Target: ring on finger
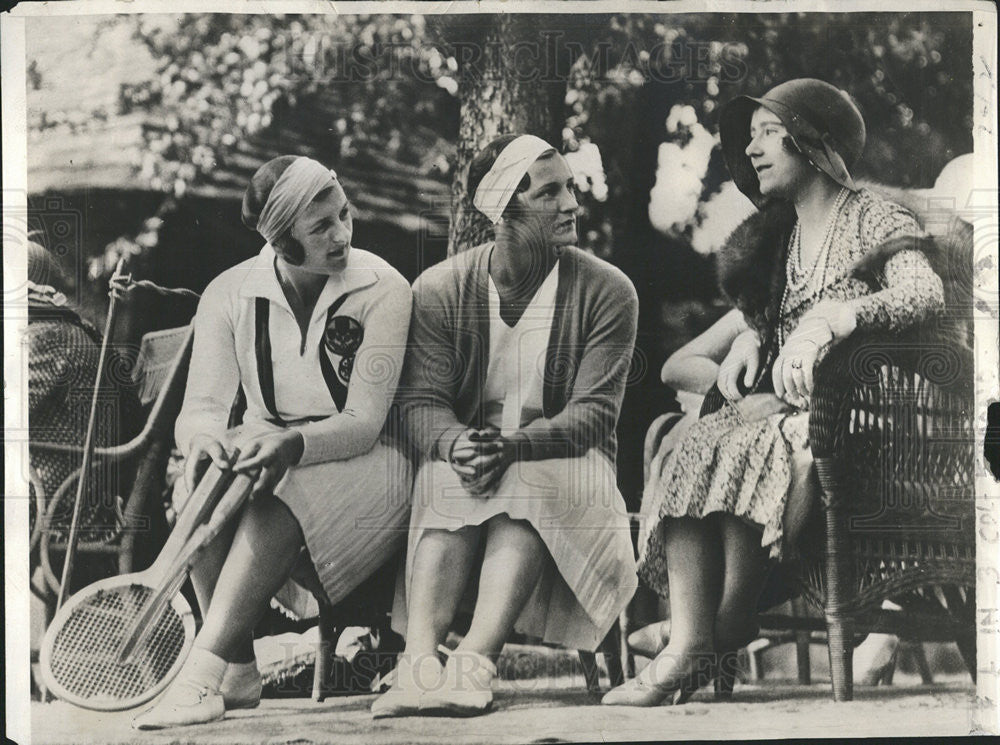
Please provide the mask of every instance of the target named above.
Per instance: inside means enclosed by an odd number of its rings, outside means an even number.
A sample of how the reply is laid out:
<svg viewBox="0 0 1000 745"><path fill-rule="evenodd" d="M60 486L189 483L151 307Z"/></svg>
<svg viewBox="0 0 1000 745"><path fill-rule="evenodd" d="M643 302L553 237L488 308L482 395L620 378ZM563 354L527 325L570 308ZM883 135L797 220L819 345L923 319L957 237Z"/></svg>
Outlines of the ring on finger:
<svg viewBox="0 0 1000 745"><path fill-rule="evenodd" d="M799 359L795 359L790 362L791 368L797 370L801 370L803 366L803 362Z"/></svg>

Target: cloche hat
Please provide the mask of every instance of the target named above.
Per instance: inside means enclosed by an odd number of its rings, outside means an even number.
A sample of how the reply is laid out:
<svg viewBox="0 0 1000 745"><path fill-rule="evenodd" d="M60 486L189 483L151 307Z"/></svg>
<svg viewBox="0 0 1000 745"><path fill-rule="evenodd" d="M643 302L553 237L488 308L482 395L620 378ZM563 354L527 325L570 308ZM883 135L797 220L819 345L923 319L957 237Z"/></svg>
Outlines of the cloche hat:
<svg viewBox="0 0 1000 745"><path fill-rule="evenodd" d="M866 128L860 111L847 93L824 81L810 78L799 78L779 84L760 97L738 96L723 106L720 112L720 137L724 158L737 187L757 205L762 201L757 175L745 151L750 142L750 120L755 109L760 105L777 115L800 150L811 163L841 185L852 190L857 189L849 170L861 156L866 141Z"/></svg>

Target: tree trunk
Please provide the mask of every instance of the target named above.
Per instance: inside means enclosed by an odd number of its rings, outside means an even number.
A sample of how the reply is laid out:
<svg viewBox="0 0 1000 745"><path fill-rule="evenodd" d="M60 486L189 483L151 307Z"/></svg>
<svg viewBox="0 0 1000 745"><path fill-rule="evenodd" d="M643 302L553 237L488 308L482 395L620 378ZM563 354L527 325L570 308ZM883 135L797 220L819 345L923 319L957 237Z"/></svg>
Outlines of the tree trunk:
<svg viewBox="0 0 1000 745"><path fill-rule="evenodd" d="M537 26L537 20L526 14L506 14L487 17L480 44L468 43L456 50L460 66L459 96L461 102L457 160L453 178L448 253L452 254L492 239L492 226L473 206L466 187L469 165L477 153L496 137L508 133L533 134L547 140L558 148L560 144L562 106L566 88L565 77L558 74L555 47L550 36Z"/></svg>

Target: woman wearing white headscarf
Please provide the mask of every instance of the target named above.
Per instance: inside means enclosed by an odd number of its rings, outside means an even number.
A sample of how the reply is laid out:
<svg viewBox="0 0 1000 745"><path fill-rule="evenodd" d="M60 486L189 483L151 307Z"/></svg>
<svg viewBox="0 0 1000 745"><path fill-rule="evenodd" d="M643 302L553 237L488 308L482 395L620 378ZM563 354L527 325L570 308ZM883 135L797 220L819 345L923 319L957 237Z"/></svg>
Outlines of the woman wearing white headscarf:
<svg viewBox="0 0 1000 745"><path fill-rule="evenodd" d="M615 479L615 431L636 334L637 298L631 282L616 268L573 247L577 237L573 175L562 156L538 137L508 135L494 141L472 162L468 180L475 207L495 225L495 241L468 250L424 272L414 285L414 314L403 385L406 431L421 463L414 490L406 573L407 606L394 608L393 625L407 634L394 686L371 707L375 717L415 714L473 715L489 709L496 658L512 629L579 649L595 649L634 592L637 582L627 513ZM477 565L478 588L470 629L444 666L437 654Z"/></svg>
<svg viewBox="0 0 1000 745"><path fill-rule="evenodd" d="M282 156L265 164L254 175L243 200L243 221L268 241L259 254L219 275L204 292L195 321L195 340L184 403L176 425L176 440L186 456L185 484L188 493L208 460L227 469L231 452L240 449L235 471L260 470L252 498L237 526L211 544L192 575L205 620L188 660L162 701L136 719L136 727L150 729L222 719L225 710L256 706L260 698L260 679L253 656L252 629L274 594L285 583L305 545L329 601L335 604L397 550L409 514L410 464L389 436L388 416L402 367L411 308L411 291L405 279L380 257L352 247L351 206L335 174L312 158ZM247 403L242 425L228 429L231 406L240 389Z"/></svg>

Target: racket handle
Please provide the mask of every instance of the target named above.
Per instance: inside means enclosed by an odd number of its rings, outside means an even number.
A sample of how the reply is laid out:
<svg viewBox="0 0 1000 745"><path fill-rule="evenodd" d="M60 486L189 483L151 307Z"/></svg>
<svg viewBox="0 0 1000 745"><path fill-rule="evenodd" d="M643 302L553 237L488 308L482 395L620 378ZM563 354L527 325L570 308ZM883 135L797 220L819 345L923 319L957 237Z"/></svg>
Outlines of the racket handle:
<svg viewBox="0 0 1000 745"><path fill-rule="evenodd" d="M124 664L130 661L141 643L152 630L152 623L179 590L197 556L220 532L246 500L258 475L256 472L235 474L224 495L219 500L209 521L198 526L192 534L165 575L163 581L144 611L131 625L125 641L119 651L118 664Z"/></svg>
<svg viewBox="0 0 1000 745"><path fill-rule="evenodd" d="M249 496L253 486L259 475L259 469L245 473L237 473L229 487L218 503L211 517L206 525L209 535L208 540L212 540L243 504Z"/></svg>
<svg viewBox="0 0 1000 745"><path fill-rule="evenodd" d="M235 475L231 469L240 456L241 452L239 448L235 448L229 458L228 468L220 469L213 464L209 467L213 474L218 473L218 480L213 482L211 495L201 505L194 518L194 527L200 525L210 517L220 497L230 485Z"/></svg>
<svg viewBox="0 0 1000 745"><path fill-rule="evenodd" d="M211 463L188 499L180 513L167 541L160 553L160 557L168 561L181 550L196 528L208 519L222 495L231 482L235 474L232 470L223 470ZM237 449L235 457L240 455Z"/></svg>

